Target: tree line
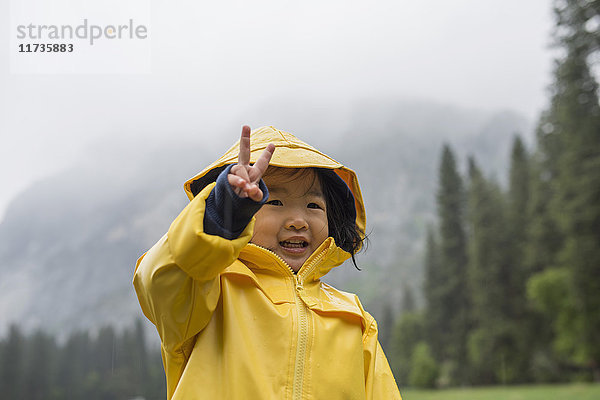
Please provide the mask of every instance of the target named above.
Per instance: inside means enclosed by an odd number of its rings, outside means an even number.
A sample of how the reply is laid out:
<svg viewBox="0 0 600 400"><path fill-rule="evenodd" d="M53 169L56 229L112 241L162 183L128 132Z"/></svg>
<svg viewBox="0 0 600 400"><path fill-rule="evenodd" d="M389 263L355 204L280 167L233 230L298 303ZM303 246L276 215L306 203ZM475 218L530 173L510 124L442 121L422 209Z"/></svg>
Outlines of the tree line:
<svg viewBox="0 0 600 400"><path fill-rule="evenodd" d="M504 188L483 173L474 157L468 157L466 176L460 175L453 149L445 144L440 159L437 198L437 224L429 228L426 247L424 287L425 308L418 311L406 304L389 342L394 372L401 385L429 386L501 384L585 380L600 380L600 112L597 83L590 69L600 53L600 1L565 0L553 2L556 24L555 43L562 53L555 65L551 103L538 122L534 150L528 151L520 137L515 135L511 155L508 187Z"/></svg>
<svg viewBox="0 0 600 400"><path fill-rule="evenodd" d="M39 330L26 335L15 325L11 326L7 335L0 343L0 397L8 399L50 400L69 399L103 400L122 399L166 399L166 388L160 353L157 349L148 350L142 324L139 319L132 328L126 329L119 333L109 326L102 328L93 336L86 332L73 332L62 344L58 344L54 336Z"/></svg>

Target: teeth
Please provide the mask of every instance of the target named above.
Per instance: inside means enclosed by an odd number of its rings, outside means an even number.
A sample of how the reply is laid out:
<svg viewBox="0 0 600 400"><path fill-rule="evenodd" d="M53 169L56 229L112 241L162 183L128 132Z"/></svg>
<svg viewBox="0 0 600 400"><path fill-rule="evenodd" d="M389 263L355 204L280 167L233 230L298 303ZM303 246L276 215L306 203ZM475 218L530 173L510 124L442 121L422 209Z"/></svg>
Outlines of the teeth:
<svg viewBox="0 0 600 400"><path fill-rule="evenodd" d="M305 247L306 243L305 241L299 240L286 240L288 241L283 241L279 243L284 247L298 248Z"/></svg>

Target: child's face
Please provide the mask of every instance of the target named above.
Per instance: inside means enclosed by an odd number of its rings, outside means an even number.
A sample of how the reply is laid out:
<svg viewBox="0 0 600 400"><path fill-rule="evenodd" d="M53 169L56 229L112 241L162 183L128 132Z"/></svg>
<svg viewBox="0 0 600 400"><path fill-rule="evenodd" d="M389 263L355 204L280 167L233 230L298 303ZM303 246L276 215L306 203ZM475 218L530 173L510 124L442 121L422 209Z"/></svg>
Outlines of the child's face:
<svg viewBox="0 0 600 400"><path fill-rule="evenodd" d="M326 209L326 202L318 179L313 171L308 172L295 170L282 170L285 172L269 176L263 178L269 190L269 197L267 202L255 215L256 219L253 238L251 242L274 252L287 262L294 271L298 271L303 264L308 258L328 236L328 225Z"/></svg>

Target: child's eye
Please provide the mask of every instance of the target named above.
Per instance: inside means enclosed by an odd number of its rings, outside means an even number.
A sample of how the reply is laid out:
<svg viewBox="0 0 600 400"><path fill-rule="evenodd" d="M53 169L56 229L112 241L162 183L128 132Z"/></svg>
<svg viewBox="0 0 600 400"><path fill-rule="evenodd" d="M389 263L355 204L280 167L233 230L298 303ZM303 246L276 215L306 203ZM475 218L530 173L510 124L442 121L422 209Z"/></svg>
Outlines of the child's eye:
<svg viewBox="0 0 600 400"><path fill-rule="evenodd" d="M322 208L319 204L315 203L310 203L306 206L309 208L318 209L322 209Z"/></svg>
<svg viewBox="0 0 600 400"><path fill-rule="evenodd" d="M271 205L277 206L281 206L283 205L281 201L279 200L269 200L271 201L267 201L266 204Z"/></svg>

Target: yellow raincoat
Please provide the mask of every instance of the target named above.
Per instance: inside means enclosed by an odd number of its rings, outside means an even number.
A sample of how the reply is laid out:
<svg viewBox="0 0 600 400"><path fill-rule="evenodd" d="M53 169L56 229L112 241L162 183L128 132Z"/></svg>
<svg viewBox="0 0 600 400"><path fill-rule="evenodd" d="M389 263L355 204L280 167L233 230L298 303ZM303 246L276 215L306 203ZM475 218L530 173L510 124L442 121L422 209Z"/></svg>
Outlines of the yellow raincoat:
<svg viewBox="0 0 600 400"><path fill-rule="evenodd" d="M205 201L213 187L217 175L226 165L236 163L240 144L235 144L225 155L186 183L185 189L191 201L174 221L166 234L138 260L133 281L143 312L156 326L162 342L162 355L167 381L167 398L172 399L291 399L347 400L352 399L400 399L400 395L386 358L378 341L376 321L362 307L356 295L340 292L319 279L332 268L349 258L350 254L338 247L330 236L311 256L296 274L274 253L250 243L254 225L254 217L238 238L229 240L203 232ZM269 142L275 144L276 149L270 164L282 167L318 167L334 169L354 193L358 226L364 231L365 213L359 186L354 172L291 135L271 127L263 127L251 133L251 162L255 161Z"/></svg>

